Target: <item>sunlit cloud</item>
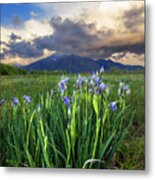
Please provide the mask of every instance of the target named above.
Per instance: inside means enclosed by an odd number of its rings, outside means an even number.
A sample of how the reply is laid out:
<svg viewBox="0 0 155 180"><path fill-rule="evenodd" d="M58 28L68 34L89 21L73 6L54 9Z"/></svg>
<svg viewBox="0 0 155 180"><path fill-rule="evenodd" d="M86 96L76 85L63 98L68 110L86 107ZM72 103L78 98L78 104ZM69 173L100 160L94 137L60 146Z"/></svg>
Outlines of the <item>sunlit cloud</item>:
<svg viewBox="0 0 155 180"><path fill-rule="evenodd" d="M140 65L144 66L144 54L142 53L143 54L139 54L128 52L125 53L123 52L119 53L114 53L108 58L116 62L118 62L130 65ZM130 58L130 62L129 60Z"/></svg>

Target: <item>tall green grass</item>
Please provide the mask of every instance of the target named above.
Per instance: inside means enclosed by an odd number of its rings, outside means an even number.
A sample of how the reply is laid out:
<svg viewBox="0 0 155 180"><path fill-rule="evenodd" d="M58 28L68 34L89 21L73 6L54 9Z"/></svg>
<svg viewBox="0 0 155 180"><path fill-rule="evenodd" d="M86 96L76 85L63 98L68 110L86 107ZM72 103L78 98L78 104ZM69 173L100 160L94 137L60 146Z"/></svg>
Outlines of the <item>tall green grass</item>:
<svg viewBox="0 0 155 180"><path fill-rule="evenodd" d="M36 95L30 104L25 103L19 95L20 102L21 103L13 107L11 100L7 100L0 109L1 125L1 160L3 166L41 167L68 168L111 168L114 156L118 149L129 128L130 127L135 116L135 108L133 108L129 97L120 98L117 92L118 83L110 82L110 95L105 93L99 94L88 93L87 87L83 87L82 89L77 89L76 93L72 94L74 80L71 81L65 94L65 96L72 96L72 101L71 106L66 106L62 100L62 96L58 91L53 96L48 89L44 90L40 96ZM109 105L112 100L117 100L117 108L114 113ZM57 82L50 88L57 87Z"/></svg>

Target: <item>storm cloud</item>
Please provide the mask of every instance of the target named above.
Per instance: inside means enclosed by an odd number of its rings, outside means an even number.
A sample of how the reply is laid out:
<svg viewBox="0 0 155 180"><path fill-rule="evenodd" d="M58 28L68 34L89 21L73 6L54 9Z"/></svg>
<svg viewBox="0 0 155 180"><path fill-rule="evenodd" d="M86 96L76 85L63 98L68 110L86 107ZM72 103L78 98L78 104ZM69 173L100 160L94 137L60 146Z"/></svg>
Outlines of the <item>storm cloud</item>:
<svg viewBox="0 0 155 180"><path fill-rule="evenodd" d="M15 57L30 58L39 57L43 55L43 51L41 51L34 46L34 45L29 42L24 41L16 42L12 41L14 42L12 42L9 44L7 44L7 47L9 47L5 49L4 47L3 52L1 55L1 57L7 56L11 56L10 55Z"/></svg>
<svg viewBox="0 0 155 180"><path fill-rule="evenodd" d="M67 18L63 20L59 17L58 16L52 18L49 23L50 23L54 30L53 34L49 36L46 36L35 39L34 42L37 48L52 50L55 50L61 53L81 53L86 50L87 50L89 46L92 47L96 42L100 41L100 36L102 36L102 41L104 38L104 36L107 36L106 32L103 31L101 32L97 30L95 24L76 21L70 20L72 19Z"/></svg>
<svg viewBox="0 0 155 180"><path fill-rule="evenodd" d="M90 51L92 56L93 57L95 58L97 56L100 58L107 58L111 57L112 54L117 53L122 53L122 55L128 52L131 53L140 54L138 55L145 53L145 45L143 41L142 43L132 44L131 45L127 44L120 45L116 46L104 46L97 49L98 48L94 49L89 49L87 53L88 55Z"/></svg>
<svg viewBox="0 0 155 180"><path fill-rule="evenodd" d="M124 24L126 28L127 29L134 32L135 31L137 31L140 25L144 26L144 7L138 7L140 8L135 7L135 8L125 11L122 18L124 22Z"/></svg>
<svg viewBox="0 0 155 180"><path fill-rule="evenodd" d="M96 59L99 58L106 58L110 57L113 53L126 52L128 52L140 54L144 53L145 48L144 44L144 40L143 37L139 37L141 41L137 42L127 41L124 37L124 40L120 39L116 40L113 38L115 35L113 31L108 29L104 28L97 29L94 23L89 23L89 24L83 21L74 21L70 19L66 18L63 21L61 17L55 17L50 20L50 23L54 30L53 34L49 36L40 37L35 39L34 43L37 48L42 49L54 50L59 53L70 54L79 54L77 55L92 57ZM118 34L119 37L123 36L120 34ZM131 33L130 36L132 36Z"/></svg>

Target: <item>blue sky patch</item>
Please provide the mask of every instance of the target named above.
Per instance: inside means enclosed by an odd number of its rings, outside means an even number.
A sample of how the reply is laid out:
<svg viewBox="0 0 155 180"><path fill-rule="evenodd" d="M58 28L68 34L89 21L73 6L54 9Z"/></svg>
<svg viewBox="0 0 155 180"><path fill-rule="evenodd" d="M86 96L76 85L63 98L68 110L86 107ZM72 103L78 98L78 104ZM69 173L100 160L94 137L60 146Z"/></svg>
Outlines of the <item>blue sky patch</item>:
<svg viewBox="0 0 155 180"><path fill-rule="evenodd" d="M40 18L44 16L44 13L40 7L33 4L1 4L1 25L6 26L11 26L15 23L18 23L18 21L22 23L22 21L24 22L32 18L33 14L36 15L35 18Z"/></svg>

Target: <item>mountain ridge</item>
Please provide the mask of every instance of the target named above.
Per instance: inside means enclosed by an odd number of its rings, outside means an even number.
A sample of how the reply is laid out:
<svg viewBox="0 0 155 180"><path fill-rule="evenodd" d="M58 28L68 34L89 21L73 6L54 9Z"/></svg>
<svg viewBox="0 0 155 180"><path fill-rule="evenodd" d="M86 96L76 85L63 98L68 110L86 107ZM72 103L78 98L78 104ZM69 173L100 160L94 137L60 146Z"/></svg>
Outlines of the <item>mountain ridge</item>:
<svg viewBox="0 0 155 180"><path fill-rule="evenodd" d="M45 70L49 71L50 70L60 70L65 71L69 73L91 72L94 70L98 70L103 65L106 71L110 71L111 68L115 68L119 70L123 70L125 69L129 70L134 71L138 69L144 69L144 67L139 65L127 65L117 62L115 62L109 59L109 60L100 59L96 60L93 59L88 57L83 57L76 55L64 55L55 54L51 55L38 61L22 67L24 68L24 69L32 71L33 70L37 70L41 71Z"/></svg>

